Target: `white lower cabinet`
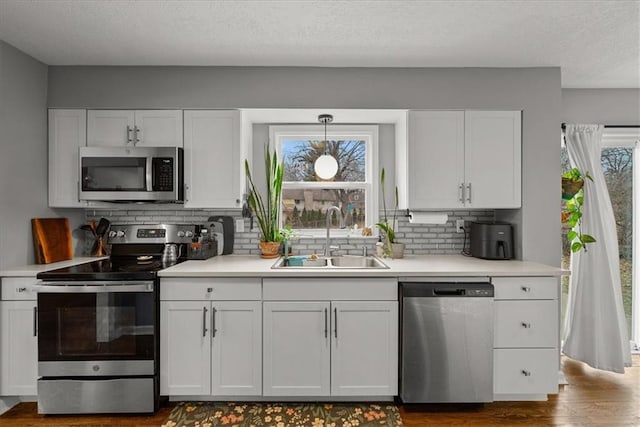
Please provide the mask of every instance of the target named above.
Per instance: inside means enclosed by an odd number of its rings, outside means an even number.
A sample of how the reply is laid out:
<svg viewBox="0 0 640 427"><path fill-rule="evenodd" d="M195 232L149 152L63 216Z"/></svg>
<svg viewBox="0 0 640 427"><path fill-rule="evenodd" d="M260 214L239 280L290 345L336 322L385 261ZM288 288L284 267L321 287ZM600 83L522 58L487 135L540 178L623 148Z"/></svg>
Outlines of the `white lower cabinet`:
<svg viewBox="0 0 640 427"><path fill-rule="evenodd" d="M328 396L330 392L330 355L329 314L330 304L326 302L265 302L263 322L264 352L264 396Z"/></svg>
<svg viewBox="0 0 640 427"><path fill-rule="evenodd" d="M180 301L161 301L160 306L161 355L160 359L161 373L161 395L200 395L211 394L211 338L206 329L206 316L210 306L210 302Z"/></svg>
<svg viewBox="0 0 640 427"><path fill-rule="evenodd" d="M244 281L235 279L217 281L212 279L179 279L161 281L160 324L160 389L161 395L182 396L260 396L262 391L262 304L260 298L260 279ZM250 301L227 300L234 297L248 297L254 299ZM202 295L202 300L176 300L180 298L193 298L197 295ZM170 300L163 299L163 294L174 299Z"/></svg>
<svg viewBox="0 0 640 427"><path fill-rule="evenodd" d="M397 294L397 283L395 279L334 279L329 282L321 279L265 279L263 311L264 384L263 395L268 396L391 396L397 395L398 345L398 300L392 300ZM324 296L327 300L301 301L287 301L299 299L320 298ZM359 293L367 289L367 282L371 282L367 292ZM296 282L298 287L292 290Z"/></svg>
<svg viewBox="0 0 640 427"><path fill-rule="evenodd" d="M331 353L331 396L374 396L381 395L392 396L397 394L398 336L398 303L390 301L369 301L367 302L332 302L333 320L332 327L333 331Z"/></svg>
<svg viewBox="0 0 640 427"><path fill-rule="evenodd" d="M36 295L31 288L36 282L35 278L2 278L2 300L0 304L0 342L1 346L0 359L0 396L35 396L37 392L37 309Z"/></svg>
<svg viewBox="0 0 640 427"><path fill-rule="evenodd" d="M213 338L212 353L212 387L211 394L222 396L261 396L262 356L261 348L262 338L262 304L258 301L225 301L212 304L212 334Z"/></svg>
<svg viewBox="0 0 640 427"><path fill-rule="evenodd" d="M559 353L559 330L558 279L554 277L503 277L491 279L495 289L494 342L494 400L545 400L547 394L554 394L558 392Z"/></svg>
<svg viewBox="0 0 640 427"><path fill-rule="evenodd" d="M516 394L527 394L531 395L557 393L558 389L558 372L556 368L558 361L558 350L553 348L516 349L495 349L494 354L494 393L503 395Z"/></svg>

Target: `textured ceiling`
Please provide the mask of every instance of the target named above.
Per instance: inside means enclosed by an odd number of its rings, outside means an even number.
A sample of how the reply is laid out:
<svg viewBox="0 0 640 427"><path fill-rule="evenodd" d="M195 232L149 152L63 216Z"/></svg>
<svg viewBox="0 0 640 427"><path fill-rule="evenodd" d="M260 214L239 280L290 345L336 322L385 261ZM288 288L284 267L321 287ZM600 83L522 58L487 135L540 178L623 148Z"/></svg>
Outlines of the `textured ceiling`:
<svg viewBox="0 0 640 427"><path fill-rule="evenodd" d="M49 65L222 65L372 67L516 67L561 66L563 87L619 88L640 87L640 0L579 1L521 0L431 1L292 1L196 1L0 0L0 38Z"/></svg>

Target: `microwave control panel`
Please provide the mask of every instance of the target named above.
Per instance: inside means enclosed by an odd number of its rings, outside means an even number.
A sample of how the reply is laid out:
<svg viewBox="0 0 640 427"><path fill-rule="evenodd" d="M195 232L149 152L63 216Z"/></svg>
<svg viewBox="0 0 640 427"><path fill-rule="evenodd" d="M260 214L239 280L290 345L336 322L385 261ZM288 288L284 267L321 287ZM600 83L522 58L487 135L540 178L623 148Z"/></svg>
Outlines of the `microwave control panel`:
<svg viewBox="0 0 640 427"><path fill-rule="evenodd" d="M154 157L152 162L153 166L153 178L152 191L173 191L174 179L174 167L172 158L166 158Z"/></svg>

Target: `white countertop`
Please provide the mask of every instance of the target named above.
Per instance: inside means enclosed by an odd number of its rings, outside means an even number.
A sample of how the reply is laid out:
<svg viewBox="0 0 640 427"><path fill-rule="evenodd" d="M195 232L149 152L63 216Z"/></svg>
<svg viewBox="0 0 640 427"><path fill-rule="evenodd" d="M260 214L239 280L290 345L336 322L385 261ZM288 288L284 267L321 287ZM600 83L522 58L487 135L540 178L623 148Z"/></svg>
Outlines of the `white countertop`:
<svg viewBox="0 0 640 427"><path fill-rule="evenodd" d="M349 269L305 268L271 269L277 259L263 259L256 255L245 256L241 255L225 255L203 260L187 261L159 272L159 277L231 277L235 276L284 277L384 277L453 276L457 277L470 276L560 276L570 273L566 270L538 263L514 260L502 261L491 261L457 255L411 255L401 259L383 259L390 269Z"/></svg>
<svg viewBox="0 0 640 427"><path fill-rule="evenodd" d="M78 257L71 260L67 260L54 263L44 264L35 264L27 265L1 270L0 271L0 277L35 277L38 273L85 263L105 258L107 257Z"/></svg>

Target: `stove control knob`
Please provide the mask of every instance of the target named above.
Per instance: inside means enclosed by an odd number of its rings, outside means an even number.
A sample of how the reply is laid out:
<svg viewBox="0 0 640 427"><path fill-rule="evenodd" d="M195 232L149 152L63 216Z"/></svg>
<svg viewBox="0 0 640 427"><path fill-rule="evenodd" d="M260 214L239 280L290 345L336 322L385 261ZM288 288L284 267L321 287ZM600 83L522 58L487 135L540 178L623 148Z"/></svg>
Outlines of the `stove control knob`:
<svg viewBox="0 0 640 427"><path fill-rule="evenodd" d="M193 237L193 232L191 231L186 231L185 236L189 238Z"/></svg>
<svg viewBox="0 0 640 427"><path fill-rule="evenodd" d="M116 231L111 230L110 232L109 230L108 237L111 238L115 237L117 233L116 232Z"/></svg>
<svg viewBox="0 0 640 427"><path fill-rule="evenodd" d="M118 230L116 234L117 237L124 237L125 235L125 231L123 230Z"/></svg>
<svg viewBox="0 0 640 427"><path fill-rule="evenodd" d="M181 238L185 236L185 232L183 231L178 231L177 234L177 236Z"/></svg>

